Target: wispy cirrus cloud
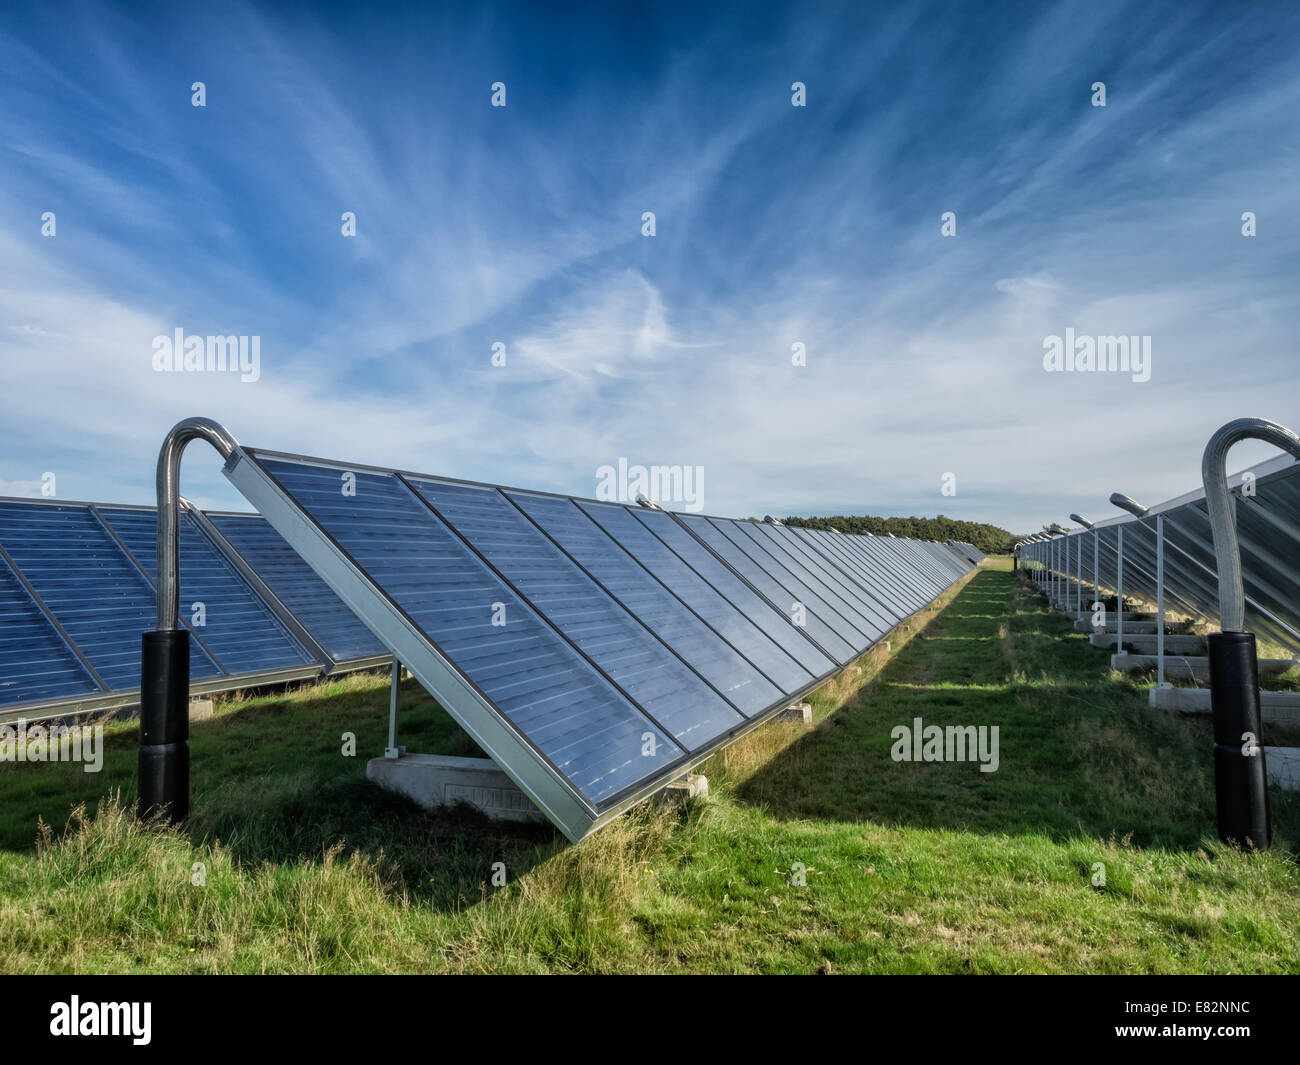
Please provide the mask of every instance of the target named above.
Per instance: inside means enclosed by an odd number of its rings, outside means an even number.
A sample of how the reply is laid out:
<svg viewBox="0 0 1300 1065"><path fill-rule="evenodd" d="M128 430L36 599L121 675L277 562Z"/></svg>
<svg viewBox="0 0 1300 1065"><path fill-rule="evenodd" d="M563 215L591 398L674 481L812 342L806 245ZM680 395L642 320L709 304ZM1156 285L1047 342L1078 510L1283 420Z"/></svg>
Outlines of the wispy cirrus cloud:
<svg viewBox="0 0 1300 1065"><path fill-rule="evenodd" d="M980 11L932 7L651 13L379 12L361 21L341 11L306 18L265 4L182 11L170 6L60 8L61 33L45 33L50 6L15 7L0 42L0 421L0 477L25 484L56 466L61 494L146 502L161 434L187 414L216 416L251 444L589 494L597 466L619 458L706 466L711 512L940 512L1028 528L1124 489L1157 500L1195 484L1201 445L1218 423L1249 412L1300 423L1295 396L1284 391L1299 316L1294 285L1300 214L1286 150L1300 102L1295 15L1184 4L1058 3ZM1043 373L1042 338L1066 329L1153 336L1154 372L1148 383ZM264 369L259 383L151 371L151 341L175 330L261 336ZM190 461L187 490L216 502L235 503L212 464ZM1108 83L1107 108L1089 106L1093 81ZM790 107L792 81L807 83L808 107ZM190 107L191 82L206 82L208 107ZM1240 215L1257 213L1259 237L1240 236ZM957 237L940 237L941 212L956 212ZM40 236L41 212L57 213L58 236ZM508 84L508 107L488 105L496 80ZM342 212L356 212L357 237L341 236ZM958 496L940 495L943 473L957 474ZM656 236L640 235L644 211L656 213Z"/></svg>

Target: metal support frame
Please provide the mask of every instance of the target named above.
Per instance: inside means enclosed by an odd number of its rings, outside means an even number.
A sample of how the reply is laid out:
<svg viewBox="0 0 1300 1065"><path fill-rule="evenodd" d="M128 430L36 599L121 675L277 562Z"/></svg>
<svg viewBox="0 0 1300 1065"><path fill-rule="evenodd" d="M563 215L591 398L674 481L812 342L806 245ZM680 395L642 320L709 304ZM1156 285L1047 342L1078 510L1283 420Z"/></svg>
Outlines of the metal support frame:
<svg viewBox="0 0 1300 1065"><path fill-rule="evenodd" d="M1081 532L1079 542L1076 546L1076 565L1075 588L1076 593L1075 602L1075 611L1076 617L1082 610L1082 534Z"/></svg>
<svg viewBox="0 0 1300 1065"><path fill-rule="evenodd" d="M402 665L395 654L392 659L391 670L388 743L385 752L385 757L389 759L396 759L400 757L404 749L399 747L396 742L397 732L397 721L399 690Z"/></svg>
<svg viewBox="0 0 1300 1065"><path fill-rule="evenodd" d="M1117 615L1116 631L1117 635L1116 648L1117 653L1123 653L1123 624L1124 618L1123 573L1124 554L1123 543L1124 526L1120 525L1117 529Z"/></svg>
<svg viewBox="0 0 1300 1065"><path fill-rule="evenodd" d="M1094 557L1093 564L1094 604L1101 602L1100 585L1100 535L1098 530L1093 528L1093 537Z"/></svg>
<svg viewBox="0 0 1300 1065"><path fill-rule="evenodd" d="M1164 515L1156 515L1156 526L1157 554L1156 562L1157 604L1157 687L1162 688L1167 687L1165 660L1165 580L1164 553Z"/></svg>

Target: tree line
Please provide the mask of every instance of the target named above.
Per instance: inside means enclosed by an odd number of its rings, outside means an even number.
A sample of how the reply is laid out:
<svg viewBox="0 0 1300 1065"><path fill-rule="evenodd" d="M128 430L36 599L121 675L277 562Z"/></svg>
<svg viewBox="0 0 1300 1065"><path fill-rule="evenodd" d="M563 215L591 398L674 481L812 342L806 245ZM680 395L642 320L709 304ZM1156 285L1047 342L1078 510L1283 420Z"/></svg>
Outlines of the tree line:
<svg viewBox="0 0 1300 1065"><path fill-rule="evenodd" d="M887 535L945 542L952 540L970 543L986 554L1009 553L1015 537L1010 532L995 525L952 519L941 514L933 518L911 517L842 516L820 517L789 517L782 519L786 525L819 529L833 528L845 533Z"/></svg>

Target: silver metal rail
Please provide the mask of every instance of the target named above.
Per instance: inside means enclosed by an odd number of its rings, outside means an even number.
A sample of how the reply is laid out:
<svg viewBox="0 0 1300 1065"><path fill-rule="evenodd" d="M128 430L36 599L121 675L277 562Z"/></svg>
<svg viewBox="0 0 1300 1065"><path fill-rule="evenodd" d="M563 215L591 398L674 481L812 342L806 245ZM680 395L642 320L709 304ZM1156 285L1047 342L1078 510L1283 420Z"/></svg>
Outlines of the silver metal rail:
<svg viewBox="0 0 1300 1065"><path fill-rule="evenodd" d="M175 425L166 437L159 454L156 477L158 520L157 551L157 626L160 631L176 630L179 623L179 522L180 500L179 484L181 459L188 443L196 439L205 439L228 461L239 449L238 443L225 428L211 419L197 417L183 420Z"/></svg>

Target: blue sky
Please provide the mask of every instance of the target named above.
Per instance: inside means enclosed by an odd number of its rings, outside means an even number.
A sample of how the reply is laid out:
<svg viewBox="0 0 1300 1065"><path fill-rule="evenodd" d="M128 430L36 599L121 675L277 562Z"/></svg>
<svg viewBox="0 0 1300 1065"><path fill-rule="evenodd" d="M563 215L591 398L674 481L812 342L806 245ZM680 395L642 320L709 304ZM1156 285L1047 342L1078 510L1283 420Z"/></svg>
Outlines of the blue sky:
<svg viewBox="0 0 1300 1065"><path fill-rule="evenodd" d="M1221 422L1252 414L1300 426L1296 363L1300 206L1297 198L1300 15L1281 5L1116 4L680 5L657 7L518 5L203 5L6 4L0 21L0 494L37 494L42 473L55 472L60 497L150 503L156 452L167 427L188 414L218 418L245 444L591 496L604 463L702 465L707 512L946 514L1027 530L1077 511L1104 517L1114 489L1152 503L1196 486L1203 443ZM1044 372L1043 340L1066 332L1152 336L1152 379ZM261 337L261 379L154 372L152 341L175 331ZM238 505L214 455L194 447L186 463L184 491L204 505ZM807 84L807 107L791 107L792 82ZM340 235L342 212L356 212L357 237ZM957 236L940 236L942 212L956 212ZM1242 212L1256 212L1258 236L1241 236ZM1107 107L1091 106L1093 82L1106 82ZM507 107L491 107L492 83L505 82ZM1270 455L1243 445L1233 467ZM206 107L191 106L193 82L205 82ZM642 212L656 213L656 236L642 236ZM807 366L790 365L794 342L806 345ZM57 235L40 234L45 211L56 213ZM493 343L506 344L506 367L491 365ZM943 474L956 474L956 496L941 495Z"/></svg>

